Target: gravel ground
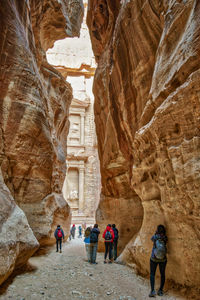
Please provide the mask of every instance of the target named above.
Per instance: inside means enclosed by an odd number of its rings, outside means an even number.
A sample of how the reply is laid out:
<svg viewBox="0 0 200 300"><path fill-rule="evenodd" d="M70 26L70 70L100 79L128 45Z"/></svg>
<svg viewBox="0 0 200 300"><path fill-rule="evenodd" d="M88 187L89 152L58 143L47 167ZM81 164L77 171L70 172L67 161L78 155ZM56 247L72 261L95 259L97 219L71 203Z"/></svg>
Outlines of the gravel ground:
<svg viewBox="0 0 200 300"><path fill-rule="evenodd" d="M92 265L86 262L86 255L83 240L77 238L63 244L63 253L56 253L55 247L47 249L45 255L44 253L31 258L29 261L28 266L10 278L0 289L0 299L5 300L9 299L16 300L49 300L54 299L59 300L68 299L66 300L86 299L99 300L103 299L114 300L142 300L151 299L148 297L149 291L149 281L135 274L133 270L126 266L115 263L111 264L103 264L103 253L98 253L97 258L98 265ZM156 299L169 300L182 300L186 299L169 291L162 297L157 296Z"/></svg>

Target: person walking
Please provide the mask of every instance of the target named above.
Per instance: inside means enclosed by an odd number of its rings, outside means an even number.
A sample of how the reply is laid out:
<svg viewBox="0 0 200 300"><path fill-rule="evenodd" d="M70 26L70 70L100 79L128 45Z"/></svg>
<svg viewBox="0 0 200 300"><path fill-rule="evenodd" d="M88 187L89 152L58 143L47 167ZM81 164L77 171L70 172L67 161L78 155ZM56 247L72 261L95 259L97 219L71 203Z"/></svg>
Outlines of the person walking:
<svg viewBox="0 0 200 300"><path fill-rule="evenodd" d="M79 234L78 238L81 238L82 236L82 226L80 224L78 228L79 230Z"/></svg>
<svg viewBox="0 0 200 300"><path fill-rule="evenodd" d="M115 224L112 224L112 229L114 233L113 248L113 257L115 261L117 258L117 249L119 234L118 229L117 229Z"/></svg>
<svg viewBox="0 0 200 300"><path fill-rule="evenodd" d="M56 239L56 252L58 252L58 248L60 248L60 253L62 253L62 239L64 242L64 234L63 230L60 225L57 225L57 227L54 233L54 235Z"/></svg>
<svg viewBox="0 0 200 300"><path fill-rule="evenodd" d="M85 231L84 238L85 236L84 240L85 246L87 257L87 261L90 262L90 237L91 229L92 228L88 227L87 228Z"/></svg>
<svg viewBox="0 0 200 300"><path fill-rule="evenodd" d="M72 227L71 226L70 234L73 239L75 238L75 234L76 228L74 223ZM70 239L71 241L71 238Z"/></svg>
<svg viewBox="0 0 200 300"><path fill-rule="evenodd" d="M163 289L165 281L165 272L167 261L166 253L167 253L166 243L167 243L166 229L165 229L164 225L158 225L157 229L155 233L152 237L151 239L153 243L152 254L151 252L150 263L150 277L151 291L149 295L149 297L156 297L156 294L154 286L155 284L155 275L157 267L158 264L159 266L160 274L161 276L160 287L157 293L160 297L161 296L163 295Z"/></svg>
<svg viewBox="0 0 200 300"><path fill-rule="evenodd" d="M108 224L103 234L103 237L105 241L105 248L104 263L107 263L107 256L109 252L109 263L112 263L112 248L114 237L114 233L111 227L111 224Z"/></svg>
<svg viewBox="0 0 200 300"><path fill-rule="evenodd" d="M98 237L100 233L100 231L98 227L98 223L97 225L96 223L91 231L90 236L90 263L95 264L97 264L96 259L97 250L98 246Z"/></svg>

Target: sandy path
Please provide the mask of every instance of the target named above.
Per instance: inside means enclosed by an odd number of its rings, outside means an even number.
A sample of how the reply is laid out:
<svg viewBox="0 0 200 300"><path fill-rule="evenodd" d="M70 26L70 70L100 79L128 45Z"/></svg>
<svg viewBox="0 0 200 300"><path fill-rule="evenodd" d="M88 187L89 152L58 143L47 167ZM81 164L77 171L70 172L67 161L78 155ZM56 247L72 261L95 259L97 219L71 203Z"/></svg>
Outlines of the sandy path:
<svg viewBox="0 0 200 300"><path fill-rule="evenodd" d="M149 289L149 281L138 276L129 267L121 265L115 263L111 264L103 264L103 254L98 253L97 258L98 265L91 265L85 261L85 250L83 240L77 238L70 242L66 242L63 246L63 253L55 253L55 247L50 249L46 255L32 257L29 261L31 268L25 270L25 272L17 275L11 279L1 288L0 299L4 300L8 299L17 300L44 300L51 299L64 300L86 299L99 300L103 299L114 300L141 300L152 299L148 297ZM168 292L165 296L161 297L157 296L156 299L169 300L182 300L186 299Z"/></svg>

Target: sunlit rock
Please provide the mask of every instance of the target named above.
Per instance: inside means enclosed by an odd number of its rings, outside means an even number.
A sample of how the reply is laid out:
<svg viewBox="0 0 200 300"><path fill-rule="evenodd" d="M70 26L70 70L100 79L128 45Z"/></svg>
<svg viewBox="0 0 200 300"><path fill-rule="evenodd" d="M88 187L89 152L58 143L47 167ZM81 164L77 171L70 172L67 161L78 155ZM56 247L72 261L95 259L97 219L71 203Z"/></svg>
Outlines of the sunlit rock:
<svg viewBox="0 0 200 300"><path fill-rule="evenodd" d="M0 269L2 282L10 274L15 266L25 262L30 255L34 252L38 245L30 229L42 245L54 242L53 235L56 225L60 223L67 235L69 230L70 218L70 209L62 195L62 188L66 170L66 142L69 125L68 118L68 112L72 97L71 87L64 79L60 73L47 63L45 50L52 45L56 39L68 36L78 36L83 16L83 1L60 1L56 0L44 1L35 0L27 1L23 0L13 1L2 0L0 4L0 23L1 27L0 52L1 61L0 84L1 97L0 106L0 163L4 182L8 189L7 194L13 199L12 210L8 204L7 217L3 220L0 235L7 229L12 230L12 243L15 250L4 253L11 246L2 244L0 249L2 257L8 256L11 264L2 263ZM20 231L27 237L24 231L25 226L30 237L25 244L20 235ZM23 208L26 218L18 207Z"/></svg>
<svg viewBox="0 0 200 300"><path fill-rule="evenodd" d="M168 250L167 278L183 285L199 287L200 257L200 233L199 202L200 166L199 161L200 129L200 108L199 95L200 63L199 56L200 40L199 35L200 5L195 1L117 1L89 1L89 6L87 22L90 28L90 34L98 66L95 76L94 84L95 104L95 119L97 131L102 181L102 201L97 212L97 222L105 224L111 221L116 223L121 231L134 227L134 221L130 223L130 216L134 213L133 204L122 213L124 217L120 220L118 210L115 205L110 204L112 198L124 208L128 199L134 203L137 195L137 201L141 204L140 217L143 211L143 218L137 234L132 230L123 242L123 247L128 243L123 255L125 261L137 265L140 273L147 274L149 270L149 260L152 244L150 239L159 223L163 223L166 227L169 239ZM128 220L124 225L124 218Z"/></svg>

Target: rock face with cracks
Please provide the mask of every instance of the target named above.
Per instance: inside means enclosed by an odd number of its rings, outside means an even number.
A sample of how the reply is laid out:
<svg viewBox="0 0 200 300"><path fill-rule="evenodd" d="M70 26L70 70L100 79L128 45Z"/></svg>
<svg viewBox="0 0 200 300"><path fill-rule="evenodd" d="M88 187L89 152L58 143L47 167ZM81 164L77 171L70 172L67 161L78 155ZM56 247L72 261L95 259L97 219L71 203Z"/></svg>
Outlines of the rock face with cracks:
<svg viewBox="0 0 200 300"><path fill-rule="evenodd" d="M69 126L68 121L68 111L72 96L71 86L65 81L61 74L47 63L44 50L52 46L56 39L78 35L83 16L83 4L81 0L72 1L44 0L46 1L33 0L27 1L23 0L13 1L2 0L0 4L0 64L1 68L0 73L0 166L2 174L0 188L0 228L1 244L0 248L1 254L0 283L6 279L15 267L24 263L38 247L36 237L41 244L48 244L54 241L53 233L58 222L68 234L70 222L70 209L62 195L62 187L65 175L66 141ZM4 239L5 231L8 238Z"/></svg>
<svg viewBox="0 0 200 300"><path fill-rule="evenodd" d="M149 261L152 245L150 239L159 223L166 225L169 240L168 253L167 278L179 284L194 287L199 287L200 281L200 251L200 198L199 194L200 174L200 94L199 82L200 78L200 2L195 0L183 1L149 1L138 0L132 1L91 0L88 5L89 9L87 19L94 51L98 65L93 88L95 96L95 120L97 130L102 181L102 191L101 200L97 213L97 223L103 226L111 222L116 223L121 233L120 237L121 247L126 247L122 254L121 258L128 263L137 265L139 272L145 274L149 273Z"/></svg>
<svg viewBox="0 0 200 300"><path fill-rule="evenodd" d="M16 205L12 196L9 190L5 184L3 180L2 174L0 172L0 208L1 206L0 224L0 284L11 274L15 267L19 267L26 262L29 257L37 250L39 244L32 231L28 223L25 215L21 209Z"/></svg>

